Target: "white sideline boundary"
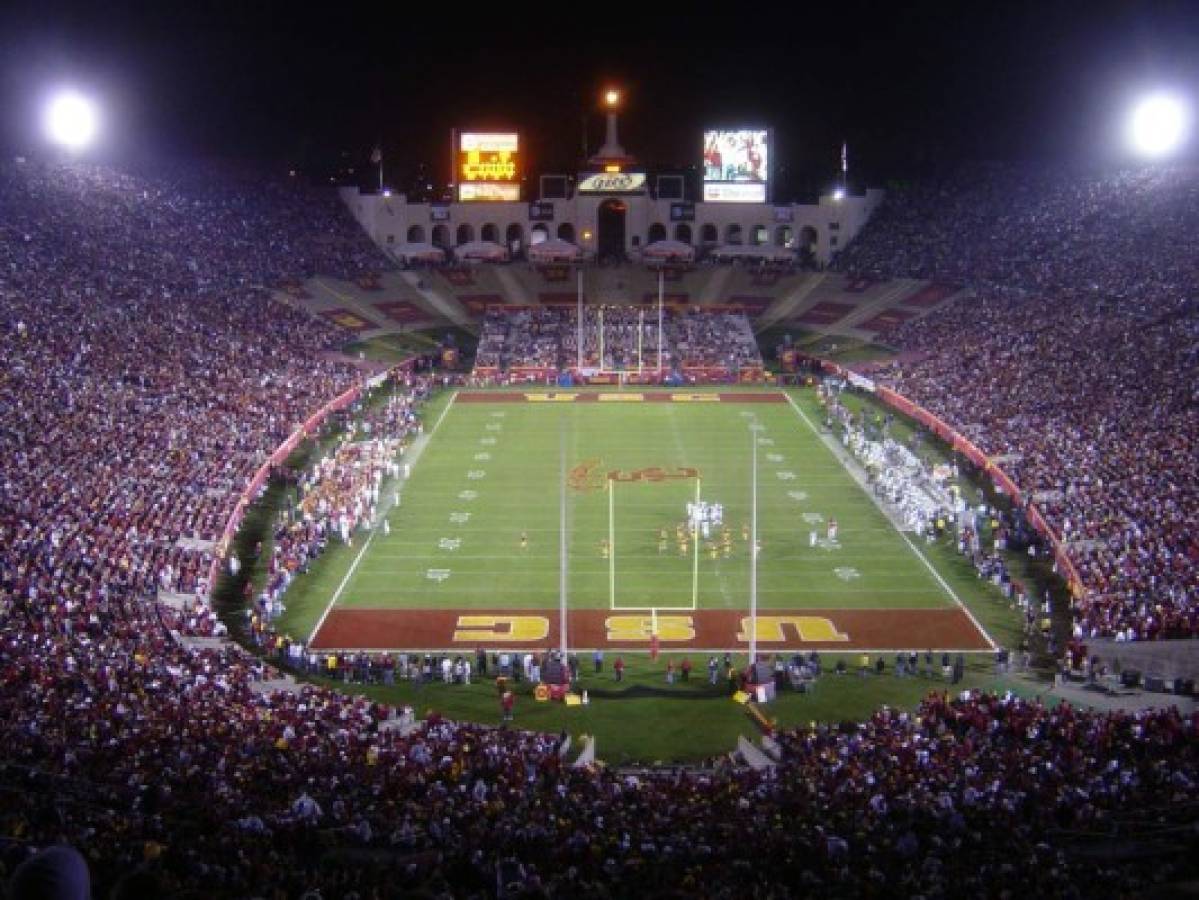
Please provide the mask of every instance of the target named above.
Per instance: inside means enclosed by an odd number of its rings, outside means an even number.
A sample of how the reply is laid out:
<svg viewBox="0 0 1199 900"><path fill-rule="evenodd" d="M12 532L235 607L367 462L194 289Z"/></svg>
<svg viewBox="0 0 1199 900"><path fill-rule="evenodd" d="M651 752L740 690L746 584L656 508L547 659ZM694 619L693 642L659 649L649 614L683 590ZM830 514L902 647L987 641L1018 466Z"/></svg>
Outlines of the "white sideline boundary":
<svg viewBox="0 0 1199 900"><path fill-rule="evenodd" d="M902 531L895 529L897 533L912 552L921 562L945 592L967 617L993 650L998 649L998 645L957 594L932 565L925 556ZM799 417L827 448L831 439L821 433L794 400L790 393L784 393L787 401ZM871 491L863 491L886 518L887 512L877 497Z"/></svg>
<svg viewBox="0 0 1199 900"><path fill-rule="evenodd" d="M380 524L376 522L372 527L366 541L356 556L318 620L308 638L307 643L311 644L350 581L371 543ZM453 405L459 392L455 391L452 395L430 431L425 435L426 439L417 452L416 441L410 451L414 458L410 464L413 466L423 451L424 447L432 438Z"/></svg>

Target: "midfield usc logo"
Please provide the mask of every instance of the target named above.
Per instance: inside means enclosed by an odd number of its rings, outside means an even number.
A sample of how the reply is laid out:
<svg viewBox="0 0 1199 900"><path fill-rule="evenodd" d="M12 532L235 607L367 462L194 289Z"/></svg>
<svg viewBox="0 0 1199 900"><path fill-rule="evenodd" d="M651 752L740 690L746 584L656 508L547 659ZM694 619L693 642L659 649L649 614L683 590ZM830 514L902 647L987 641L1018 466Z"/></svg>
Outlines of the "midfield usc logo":
<svg viewBox="0 0 1199 900"><path fill-rule="evenodd" d="M604 489L606 482L613 481L624 483L644 482L649 483L659 483L670 480L685 480L700 477L700 471L693 467L682 467L664 468L655 466L628 471L616 469L605 472L601 470L602 460L598 458L591 458L580 463L569 470L567 478L568 487L577 492L590 492Z"/></svg>

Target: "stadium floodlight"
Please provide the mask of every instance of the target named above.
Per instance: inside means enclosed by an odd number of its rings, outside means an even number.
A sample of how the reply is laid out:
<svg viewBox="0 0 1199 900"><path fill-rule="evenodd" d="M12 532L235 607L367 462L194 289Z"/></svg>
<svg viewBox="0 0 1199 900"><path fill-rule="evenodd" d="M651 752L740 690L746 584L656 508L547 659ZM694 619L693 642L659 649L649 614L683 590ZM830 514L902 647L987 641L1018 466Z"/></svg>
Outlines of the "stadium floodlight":
<svg viewBox="0 0 1199 900"><path fill-rule="evenodd" d="M606 91L604 97L605 103L608 108L613 109L619 105L621 99L621 95L619 90L613 88Z"/></svg>
<svg viewBox="0 0 1199 900"><path fill-rule="evenodd" d="M79 151L92 142L98 129L98 118L95 105L80 93L72 90L64 90L54 96L46 106L43 120L46 134L49 140L72 151Z"/></svg>
<svg viewBox="0 0 1199 900"><path fill-rule="evenodd" d="M833 191L832 195L834 200L840 201L844 199L846 195L845 188L838 186Z"/></svg>
<svg viewBox="0 0 1199 900"><path fill-rule="evenodd" d="M1152 158L1161 158L1169 155L1179 148L1186 137L1190 118L1186 103L1178 95L1162 92L1144 97L1134 108L1129 120L1129 139L1132 146L1140 155Z"/></svg>

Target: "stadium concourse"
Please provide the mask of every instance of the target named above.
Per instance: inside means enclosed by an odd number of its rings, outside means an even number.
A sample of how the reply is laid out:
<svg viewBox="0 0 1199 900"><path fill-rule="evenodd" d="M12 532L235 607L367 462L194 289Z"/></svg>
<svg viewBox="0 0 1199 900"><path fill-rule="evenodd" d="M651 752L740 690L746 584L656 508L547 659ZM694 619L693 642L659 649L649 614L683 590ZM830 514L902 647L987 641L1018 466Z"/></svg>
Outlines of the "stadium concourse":
<svg viewBox="0 0 1199 900"><path fill-rule="evenodd" d="M563 768L558 737L430 719L404 734L389 725L394 709L322 688L262 693L271 666L239 646L187 640L220 630L205 601L213 546L245 483L298 422L363 379L351 365L329 354L347 335L271 302L267 288L320 273L356 280L388 265L327 198L218 169L184 167L138 175L93 166L0 163L0 399L7 414L0 435L0 794L0 870L18 892L49 883L63 896L94 896L320 897L493 894L500 879L527 896L624 896L689 891L709 896L924 895L1135 896L1154 883L1194 874L1186 848L1119 855L1073 840L1101 833L1146 838L1191 822L1199 794L1197 722L1173 710L1099 714L992 695L932 696L913 714L881 710L866 723L807 727L778 735L778 767L763 773L724 765L682 772ZM1071 420L1063 399L1019 386L1024 360L999 355L998 341L1040 318L1002 292L985 294L998 336L961 316L906 339L939 357L947 385L894 371L930 404L959 386L996 436L1015 426L1029 477L1057 475L1072 528L1102 527L1119 501L1125 558L1097 556L1093 573L1112 586L1081 612L1146 635L1161 634L1155 604L1187 617L1195 594L1194 563L1157 508L1194 522L1194 483L1179 456L1195 443L1194 412L1177 408L1189 370L1180 335L1194 335L1193 279L1152 242L1122 243L1121 230L1062 175L1064 216L1093 212L1086 241L1040 261L1038 271L1105 279L1114 253L1138 276L1128 316L1107 304L1108 352L1073 345L1070 363L1057 361L1075 334L1055 316L1037 348L1037 380L1067 387L1138 360L1129 400L1089 395L1087 427L1121 472L1118 498L1068 482L1078 457L1039 423ZM1032 425L1010 426L1013 413L957 369L964 344L993 361L987 377L1007 378ZM1112 204L1176 207L1136 181L1095 188ZM898 266L880 234L856 261ZM1141 577L1176 592L1125 604ZM1180 211L1166 219L1173 247L1195 238ZM154 602L161 588L198 595L184 610ZM1069 309L1089 311L1097 301L1063 293ZM1143 572L1127 571L1131 552L1144 553ZM402 415L379 424L402 438ZM56 843L77 849L35 854Z"/></svg>

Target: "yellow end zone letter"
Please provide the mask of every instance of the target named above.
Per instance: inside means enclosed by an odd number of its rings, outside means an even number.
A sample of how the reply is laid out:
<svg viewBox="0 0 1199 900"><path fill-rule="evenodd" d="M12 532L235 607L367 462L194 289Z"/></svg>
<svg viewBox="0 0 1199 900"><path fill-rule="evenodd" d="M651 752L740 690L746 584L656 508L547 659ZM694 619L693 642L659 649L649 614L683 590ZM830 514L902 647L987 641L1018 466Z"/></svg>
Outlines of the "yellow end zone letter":
<svg viewBox="0 0 1199 900"><path fill-rule="evenodd" d="M453 642L483 643L502 642L516 642L531 643L543 640L549 635L549 619L541 616L515 616L459 615L457 621L457 625L452 637Z"/></svg>
<svg viewBox="0 0 1199 900"><path fill-rule="evenodd" d="M649 642L653 634L654 616L641 614L609 616L605 621L608 641ZM658 639L663 642L689 642L695 639L692 615L657 615Z"/></svg>
<svg viewBox="0 0 1199 900"><path fill-rule="evenodd" d="M832 620L824 617L790 615L784 616L758 615L757 620L756 637L758 641L770 643L787 641L786 629L790 627L794 629L801 642L845 642L849 640L849 635L838 631ZM746 643L750 642L751 617L743 617L737 640Z"/></svg>
<svg viewBox="0 0 1199 900"><path fill-rule="evenodd" d="M575 393L525 393L524 396L527 402L574 402L577 396Z"/></svg>

